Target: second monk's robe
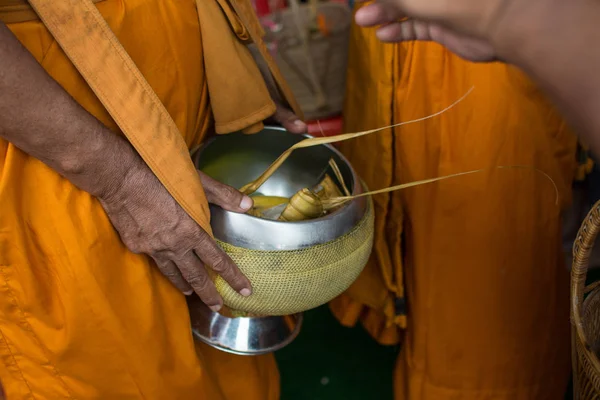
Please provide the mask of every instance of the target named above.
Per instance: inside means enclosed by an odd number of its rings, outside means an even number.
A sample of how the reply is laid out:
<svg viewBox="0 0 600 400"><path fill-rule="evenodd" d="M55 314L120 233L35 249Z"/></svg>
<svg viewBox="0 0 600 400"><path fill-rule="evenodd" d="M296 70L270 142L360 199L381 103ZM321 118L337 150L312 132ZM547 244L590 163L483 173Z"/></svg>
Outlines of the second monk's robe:
<svg viewBox="0 0 600 400"><path fill-rule="evenodd" d="M542 174L526 169L487 170L481 173L376 196L376 240L371 260L358 281L343 295L330 304L341 323L351 326L360 320L377 340L384 344L402 343L394 376L395 400L562 400L569 375L569 278L561 248L561 210L568 206L575 167L576 138L541 93L519 70L504 64L474 64L463 60L437 44L420 42L389 45L378 42L374 30L354 27L352 31L344 131L351 132L376 128L433 114L452 104L474 86L474 91L462 102L444 114L428 120L342 143L340 147L371 190L469 170L505 165L531 165L549 174L559 187L560 205L555 204L555 188Z"/></svg>

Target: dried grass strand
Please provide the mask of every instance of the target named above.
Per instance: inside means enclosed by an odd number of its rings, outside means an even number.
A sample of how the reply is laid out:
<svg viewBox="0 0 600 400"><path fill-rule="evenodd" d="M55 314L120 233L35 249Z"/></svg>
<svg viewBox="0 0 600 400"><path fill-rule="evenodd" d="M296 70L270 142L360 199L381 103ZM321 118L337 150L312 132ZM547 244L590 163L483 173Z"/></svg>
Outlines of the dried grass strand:
<svg viewBox="0 0 600 400"><path fill-rule="evenodd" d="M261 187L283 163L295 149L305 148L320 145L334 143L359 137L397 127L424 121L440 115L451 109L464 100L474 89L472 86L463 96L442 110L430 115L416 119L398 123L383 127L359 132L342 134L328 137L317 138L319 137L305 139L292 146L281 154L258 178L244 186L239 190L244 194L249 195L253 193Z"/></svg>
<svg viewBox="0 0 600 400"><path fill-rule="evenodd" d="M346 184L342 174L339 168L339 167L333 158L329 160L329 164L333 171L340 184L342 187L343 191L346 196L350 196L351 194Z"/></svg>
<svg viewBox="0 0 600 400"><path fill-rule="evenodd" d="M532 170L541 174L551 182L555 191L555 204L558 205L559 201L559 193L558 188L554 180L545 172L535 167L520 165L510 165L508 166L498 166L490 168L479 169L447 175L439 177L421 180L393 186L386 188L367 192L351 196L344 196L323 200L323 204L326 209L334 208L346 202L357 198L390 192L404 189L453 178L471 174L479 173L487 170L496 169L527 169Z"/></svg>

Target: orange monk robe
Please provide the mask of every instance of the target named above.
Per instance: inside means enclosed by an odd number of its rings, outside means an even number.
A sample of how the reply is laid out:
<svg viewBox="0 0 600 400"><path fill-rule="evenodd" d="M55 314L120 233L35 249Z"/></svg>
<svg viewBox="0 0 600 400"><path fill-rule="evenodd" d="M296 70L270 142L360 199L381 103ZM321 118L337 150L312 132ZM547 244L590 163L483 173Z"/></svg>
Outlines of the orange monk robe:
<svg viewBox="0 0 600 400"><path fill-rule="evenodd" d="M352 31L344 130L351 133L430 115L453 103L474 85L474 92L452 110L436 118L342 143L341 148L371 189L375 189L458 172L501 165L532 165L549 174L558 186L561 204L556 206L554 186L542 175L530 170L493 170L376 197L376 241L372 257L360 279L343 295L330 304L341 323L353 326L359 319L381 344L402 343L402 349L394 376L395 400L510 400L563 399L570 370L569 351L568 275L561 250L561 211L570 203L570 187L575 169L576 139L534 85L518 69L502 64L473 64L460 59L438 45L424 42L387 45L378 42L373 31L354 27Z"/></svg>
<svg viewBox="0 0 600 400"><path fill-rule="evenodd" d="M9 143L0 140L0 378L8 399L138 399L274 400L279 398L279 377L273 356L249 357L233 356L193 342L185 299L145 256L132 254L125 248L97 200L79 189L40 162L22 152ZM98 8L126 50L167 109L190 148L199 143L209 130L212 119L203 55L203 45L195 0L104 0L96 3ZM10 28L52 77L58 81L81 105L112 129L119 131L115 124L40 21L9 24Z"/></svg>

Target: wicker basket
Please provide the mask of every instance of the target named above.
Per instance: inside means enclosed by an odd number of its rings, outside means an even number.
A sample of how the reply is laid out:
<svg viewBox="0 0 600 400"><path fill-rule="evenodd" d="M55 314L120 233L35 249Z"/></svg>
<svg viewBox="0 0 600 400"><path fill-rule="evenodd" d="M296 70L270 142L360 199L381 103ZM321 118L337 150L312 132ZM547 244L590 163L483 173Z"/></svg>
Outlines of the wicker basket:
<svg viewBox="0 0 600 400"><path fill-rule="evenodd" d="M590 255L600 228L600 201L598 201L589 212L579 231L573 247L573 261L571 283L572 346L573 380L574 399L583 400L600 399L600 360L598 356L600 352L600 281L586 286L586 280Z"/></svg>
<svg viewBox="0 0 600 400"><path fill-rule="evenodd" d="M280 29L276 31L268 31L265 40L271 44L275 44L274 58L287 82L290 86L304 113L307 120L314 120L338 114L342 112L345 90L347 61L350 29L352 18L352 13L348 6L343 4L323 2L318 4L317 9L319 14L326 20L328 28L328 35L312 32L308 37L308 55L302 45L300 28L307 30L310 22L310 7L306 4L301 4L275 13L270 17L276 21Z"/></svg>

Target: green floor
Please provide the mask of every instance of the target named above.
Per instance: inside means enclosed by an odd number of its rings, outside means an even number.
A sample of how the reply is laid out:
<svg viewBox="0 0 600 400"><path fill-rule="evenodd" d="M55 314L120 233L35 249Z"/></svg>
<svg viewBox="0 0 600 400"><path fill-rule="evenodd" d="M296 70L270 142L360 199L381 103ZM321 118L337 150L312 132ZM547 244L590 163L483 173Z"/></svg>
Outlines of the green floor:
<svg viewBox="0 0 600 400"><path fill-rule="evenodd" d="M371 339L362 327L345 328L338 324L326 306L305 313L304 327L294 342L276 354L281 374L282 392L281 400L393 400L392 389L392 374L398 350L398 346L391 347L381 346ZM570 388L566 392L565 400L572 400ZM600 271L596 272L600 278Z"/></svg>
<svg viewBox="0 0 600 400"><path fill-rule="evenodd" d="M362 327L346 328L338 324L326 306L305 313L303 328L294 342L287 347L276 353L282 380L282 393L281 400L392 400L392 372L398 350L396 346L381 346L369 337Z"/></svg>

